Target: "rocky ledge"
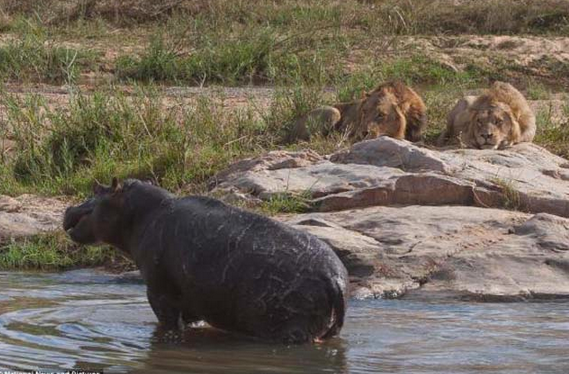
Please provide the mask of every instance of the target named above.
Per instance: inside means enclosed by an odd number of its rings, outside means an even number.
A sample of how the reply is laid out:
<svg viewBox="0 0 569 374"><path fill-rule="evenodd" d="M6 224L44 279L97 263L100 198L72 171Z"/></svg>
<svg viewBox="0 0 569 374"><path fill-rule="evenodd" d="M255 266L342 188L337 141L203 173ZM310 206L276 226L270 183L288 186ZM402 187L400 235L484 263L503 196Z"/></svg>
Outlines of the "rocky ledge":
<svg viewBox="0 0 569 374"><path fill-rule="evenodd" d="M355 144L349 149L324 157L310 151L295 152L275 151L261 157L237 162L212 180L212 191L230 198L251 201L267 200L276 195L298 195L308 199L313 212L277 217L301 229L311 232L331 244L346 265L351 275L353 294L357 297L419 297L423 295L448 295L490 300L508 300L569 297L569 218L569 176L569 162L533 144L521 144L506 150L483 150L461 149L435 150L414 145L408 142L384 137Z"/></svg>
<svg viewBox="0 0 569 374"><path fill-rule="evenodd" d="M8 240L36 235L43 232L55 230L61 227L61 218L66 207L66 203L60 199L48 198L25 194L16 198L0 195L0 242L4 242Z"/></svg>

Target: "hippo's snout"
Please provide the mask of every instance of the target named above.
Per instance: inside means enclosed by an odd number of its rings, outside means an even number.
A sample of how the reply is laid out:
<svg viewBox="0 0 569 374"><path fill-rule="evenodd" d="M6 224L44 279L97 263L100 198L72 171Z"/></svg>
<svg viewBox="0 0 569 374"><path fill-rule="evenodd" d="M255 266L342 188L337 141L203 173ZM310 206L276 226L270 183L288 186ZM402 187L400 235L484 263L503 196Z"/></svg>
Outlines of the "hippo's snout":
<svg viewBox="0 0 569 374"><path fill-rule="evenodd" d="M75 207L71 207L67 208L64 215L63 224L63 228L66 232L76 226L79 221L81 217L76 211L74 211Z"/></svg>
<svg viewBox="0 0 569 374"><path fill-rule="evenodd" d="M63 224L63 229L67 232L77 226L81 219L86 216L90 214L93 210L95 205L93 200L90 200L80 205L67 208L64 215Z"/></svg>

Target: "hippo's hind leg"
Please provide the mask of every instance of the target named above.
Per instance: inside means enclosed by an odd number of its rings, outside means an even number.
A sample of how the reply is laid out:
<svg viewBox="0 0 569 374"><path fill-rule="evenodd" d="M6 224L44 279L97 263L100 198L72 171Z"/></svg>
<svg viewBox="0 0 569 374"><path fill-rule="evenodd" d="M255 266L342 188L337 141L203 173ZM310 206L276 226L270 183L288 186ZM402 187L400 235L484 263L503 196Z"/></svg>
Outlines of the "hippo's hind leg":
<svg viewBox="0 0 569 374"><path fill-rule="evenodd" d="M163 293L149 286L147 292L149 302L162 328L166 330L179 330L179 323L181 315L181 312L175 298L168 294Z"/></svg>
<svg viewBox="0 0 569 374"><path fill-rule="evenodd" d="M314 336L311 334L306 326L299 325L296 323L291 323L287 328L282 330L280 338L281 342L285 344L299 344L311 342L314 340Z"/></svg>

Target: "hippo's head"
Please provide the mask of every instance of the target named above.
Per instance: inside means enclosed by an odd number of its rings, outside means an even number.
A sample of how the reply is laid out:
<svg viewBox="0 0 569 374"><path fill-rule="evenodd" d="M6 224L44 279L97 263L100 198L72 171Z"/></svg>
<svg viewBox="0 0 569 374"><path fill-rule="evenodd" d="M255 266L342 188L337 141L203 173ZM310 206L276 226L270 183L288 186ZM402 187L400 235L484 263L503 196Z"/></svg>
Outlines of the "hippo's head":
<svg viewBox="0 0 569 374"><path fill-rule="evenodd" d="M114 178L111 186L106 186L96 183L93 188L94 196L80 205L69 207L66 211L64 216L63 227L73 241L82 244L91 244L106 243L121 247L121 234L124 227L124 215L123 211L124 201L124 197L117 179Z"/></svg>

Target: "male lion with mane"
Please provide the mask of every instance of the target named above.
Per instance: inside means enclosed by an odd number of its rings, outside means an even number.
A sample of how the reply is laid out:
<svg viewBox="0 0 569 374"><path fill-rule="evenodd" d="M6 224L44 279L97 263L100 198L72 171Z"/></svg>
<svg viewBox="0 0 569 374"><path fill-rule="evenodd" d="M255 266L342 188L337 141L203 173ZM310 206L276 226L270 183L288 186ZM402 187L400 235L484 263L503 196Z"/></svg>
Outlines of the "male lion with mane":
<svg viewBox="0 0 569 374"><path fill-rule="evenodd" d="M447 117L447 127L438 140L438 145L442 146L448 139L458 138L467 147L481 149L503 149L522 142L532 142L536 132L536 123L535 116L523 95L510 84L497 81L483 94L479 96L467 96L459 100Z"/></svg>
<svg viewBox="0 0 569 374"><path fill-rule="evenodd" d="M289 136L289 141L302 140L308 141L310 137L318 133L325 136L333 132L339 132L346 135L352 141L375 138L384 135L399 139L407 139L411 141L419 141L427 124L426 117L426 107L420 96L410 88L401 82L390 82L381 85L372 91L365 94L364 98L350 102L336 104L332 106L326 106L313 110L296 121Z"/></svg>

